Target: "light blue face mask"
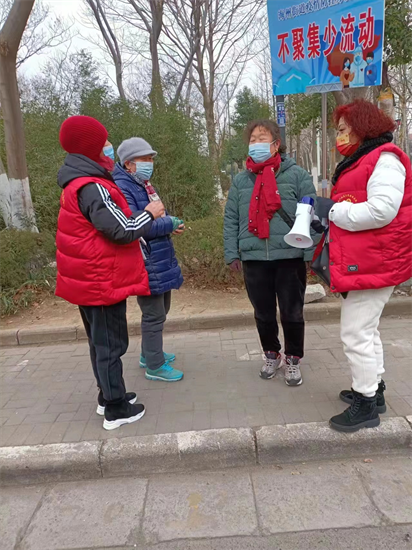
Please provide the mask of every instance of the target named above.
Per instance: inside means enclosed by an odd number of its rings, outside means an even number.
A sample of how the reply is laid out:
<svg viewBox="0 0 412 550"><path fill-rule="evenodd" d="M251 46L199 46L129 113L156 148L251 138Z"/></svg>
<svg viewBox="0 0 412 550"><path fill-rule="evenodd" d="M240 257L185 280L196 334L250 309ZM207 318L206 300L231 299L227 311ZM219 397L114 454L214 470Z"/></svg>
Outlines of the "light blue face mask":
<svg viewBox="0 0 412 550"><path fill-rule="evenodd" d="M107 146L103 147L103 152L104 156L111 158L114 162L115 158L114 149L112 145Z"/></svg>
<svg viewBox="0 0 412 550"><path fill-rule="evenodd" d="M264 162L269 159L272 155L270 148L271 144L275 142L269 143L263 142L261 143L255 143L249 145L249 155L255 163L260 163Z"/></svg>
<svg viewBox="0 0 412 550"><path fill-rule="evenodd" d="M137 161L138 162L134 162L134 163L136 167L136 171L135 173L136 177L141 179L144 181L149 181L153 173L153 162L149 162Z"/></svg>

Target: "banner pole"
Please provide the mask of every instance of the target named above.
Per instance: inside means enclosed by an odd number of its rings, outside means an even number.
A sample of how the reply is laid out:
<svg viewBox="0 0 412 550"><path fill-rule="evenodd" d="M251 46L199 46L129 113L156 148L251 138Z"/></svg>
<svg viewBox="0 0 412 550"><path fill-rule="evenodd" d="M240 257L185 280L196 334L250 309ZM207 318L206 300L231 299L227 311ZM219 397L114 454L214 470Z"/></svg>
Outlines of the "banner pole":
<svg viewBox="0 0 412 550"><path fill-rule="evenodd" d="M285 98L284 100L284 95L278 95L276 97L277 117L277 121L279 126L282 144L286 146L286 135L285 120L280 120L279 115L279 110L277 109L281 108L283 113L285 109L284 104ZM289 154L291 153L290 151Z"/></svg>
<svg viewBox="0 0 412 550"><path fill-rule="evenodd" d="M321 114L322 118L322 197L327 197L328 184L327 165L328 167L327 148L327 92L323 92L321 95L321 104L322 110Z"/></svg>

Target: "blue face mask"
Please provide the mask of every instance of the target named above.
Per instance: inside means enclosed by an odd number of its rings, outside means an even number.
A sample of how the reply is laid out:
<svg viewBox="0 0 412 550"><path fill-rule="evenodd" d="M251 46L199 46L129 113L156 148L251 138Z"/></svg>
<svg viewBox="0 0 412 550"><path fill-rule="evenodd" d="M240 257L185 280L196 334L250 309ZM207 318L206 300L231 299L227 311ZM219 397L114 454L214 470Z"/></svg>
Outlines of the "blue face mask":
<svg viewBox="0 0 412 550"><path fill-rule="evenodd" d="M104 156L111 158L114 162L115 158L114 149L112 145L107 146L103 147L103 152Z"/></svg>
<svg viewBox="0 0 412 550"><path fill-rule="evenodd" d="M144 181L149 181L153 173L153 162L147 162L139 161L134 163L136 167L136 171L135 173L136 177L141 179Z"/></svg>
<svg viewBox="0 0 412 550"><path fill-rule="evenodd" d="M371 58L367 58L367 60L366 60L368 65L372 63L373 59Z"/></svg>
<svg viewBox="0 0 412 550"><path fill-rule="evenodd" d="M260 143L249 144L249 155L255 163L260 163L264 162L269 159L272 155L270 149L271 143L267 143L264 142Z"/></svg>

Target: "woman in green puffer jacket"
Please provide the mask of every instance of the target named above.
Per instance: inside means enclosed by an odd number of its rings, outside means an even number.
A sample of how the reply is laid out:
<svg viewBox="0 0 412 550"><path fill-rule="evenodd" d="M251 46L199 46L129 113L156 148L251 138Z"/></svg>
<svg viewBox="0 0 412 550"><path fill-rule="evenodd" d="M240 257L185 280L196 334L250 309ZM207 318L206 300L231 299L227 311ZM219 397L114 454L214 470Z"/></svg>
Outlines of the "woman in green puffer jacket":
<svg viewBox="0 0 412 550"><path fill-rule="evenodd" d="M247 169L236 176L230 189L225 212L224 235L225 261L233 271L243 271L247 292L255 311L255 317L260 339L266 358L259 375L264 379L272 379L282 364L281 348L276 312L278 301L285 342L285 383L291 387L302 384L300 361L304 353L304 325L303 312L306 283L306 263L312 260L315 248L299 249L288 246L283 238L291 229L279 213L285 212L294 219L298 201L305 196L316 197L316 192L311 175L285 155L285 149L281 143L278 124L270 120L256 120L248 124L245 134L249 147L249 156L246 163ZM315 242L319 238L313 233L312 237Z"/></svg>

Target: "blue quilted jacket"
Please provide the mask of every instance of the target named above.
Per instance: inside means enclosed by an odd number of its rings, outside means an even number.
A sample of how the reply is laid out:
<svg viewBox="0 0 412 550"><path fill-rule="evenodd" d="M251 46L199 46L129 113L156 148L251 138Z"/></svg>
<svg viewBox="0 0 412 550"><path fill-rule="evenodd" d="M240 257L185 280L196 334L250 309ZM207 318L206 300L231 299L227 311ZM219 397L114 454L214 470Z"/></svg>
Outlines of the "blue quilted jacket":
<svg viewBox="0 0 412 550"><path fill-rule="evenodd" d="M170 216L165 216L154 221L150 233L145 239L148 243L148 248L144 250L146 258L145 263L149 278L150 290L153 295L159 295L173 289L179 289L183 282L183 277L175 255L174 247L172 242L171 235L173 231L173 225ZM138 183L118 162L112 175L116 183L122 191L132 212L141 211L149 204L149 199L143 183Z"/></svg>

